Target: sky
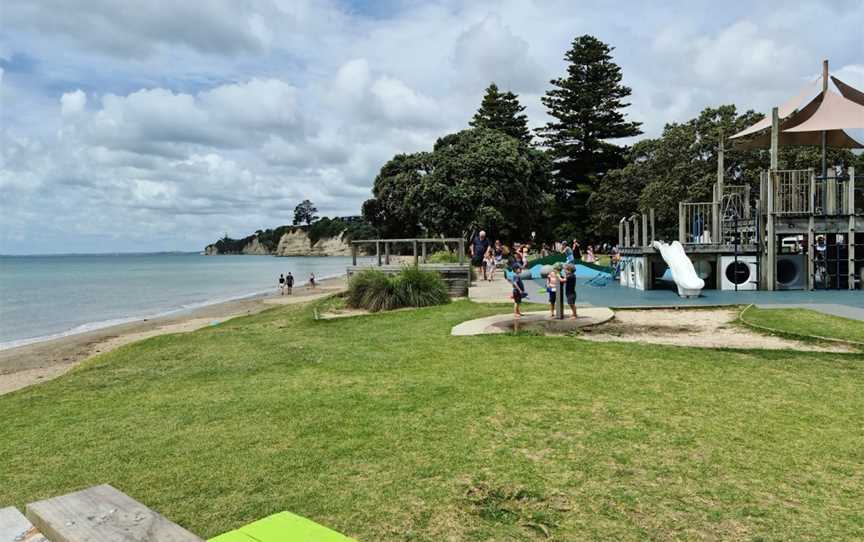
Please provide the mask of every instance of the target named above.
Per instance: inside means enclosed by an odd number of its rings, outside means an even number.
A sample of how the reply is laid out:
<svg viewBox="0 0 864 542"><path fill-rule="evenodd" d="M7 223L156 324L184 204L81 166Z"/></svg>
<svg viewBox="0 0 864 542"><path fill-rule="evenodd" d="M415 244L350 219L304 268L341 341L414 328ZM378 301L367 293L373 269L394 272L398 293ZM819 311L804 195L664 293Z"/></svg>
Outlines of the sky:
<svg viewBox="0 0 864 542"><path fill-rule="evenodd" d="M658 136L666 123L689 120L704 108L727 103L764 112L786 100L821 72L821 59L830 58L833 75L864 89L864 0L784 1L680 1L630 2L558 0L472 1L197 0L193 2L110 0L4 0L0 6L0 254L198 250L225 234L238 238L260 229L291 223L295 204L309 198L327 216L358 214L380 168L393 154L428 150L439 136L465 128L490 81L519 94L533 127L547 121L540 97L565 70L563 56L575 36L591 34L615 47L613 54L633 92L627 118L643 123L644 137Z"/></svg>

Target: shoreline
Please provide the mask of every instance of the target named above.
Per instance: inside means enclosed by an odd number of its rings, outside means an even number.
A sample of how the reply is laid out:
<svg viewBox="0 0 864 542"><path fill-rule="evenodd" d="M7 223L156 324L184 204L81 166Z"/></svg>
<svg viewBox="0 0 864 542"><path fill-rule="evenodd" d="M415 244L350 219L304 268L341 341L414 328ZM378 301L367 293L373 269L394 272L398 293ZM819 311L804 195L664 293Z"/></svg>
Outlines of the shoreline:
<svg viewBox="0 0 864 542"><path fill-rule="evenodd" d="M173 333L186 333L241 316L252 315L274 306L312 301L338 292L346 287L346 279L344 274L320 279L319 286L312 290L306 285L296 286L292 296L282 296L278 294L254 294L236 299L210 304L184 311L126 322L13 347L0 350L0 395L53 379L65 373L92 356L108 352L121 346L156 336Z"/></svg>

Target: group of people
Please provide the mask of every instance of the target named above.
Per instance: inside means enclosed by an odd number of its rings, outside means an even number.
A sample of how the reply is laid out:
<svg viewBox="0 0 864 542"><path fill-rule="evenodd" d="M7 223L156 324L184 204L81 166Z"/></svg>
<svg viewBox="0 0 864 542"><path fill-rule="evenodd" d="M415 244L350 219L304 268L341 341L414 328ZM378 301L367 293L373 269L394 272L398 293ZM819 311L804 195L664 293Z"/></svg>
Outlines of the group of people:
<svg viewBox="0 0 864 542"><path fill-rule="evenodd" d="M481 231L473 238L469 248L472 266L478 269L478 277L482 275L483 281L492 281L498 268L505 265L510 254L509 248L502 244L500 240L496 240L493 245L488 238L485 231Z"/></svg>
<svg viewBox="0 0 864 542"><path fill-rule="evenodd" d="M281 295L292 295L295 279L292 273L289 271L286 275L281 273L278 279L278 289ZM309 288L314 290L316 287L316 278L314 273L310 273L308 284Z"/></svg>
<svg viewBox="0 0 864 542"><path fill-rule="evenodd" d="M562 300L569 306L571 313L571 319L577 319L576 295L576 282L575 265L571 263L562 264L556 263L546 278L546 288L550 309L550 318L555 318L555 312L559 294L564 296ZM523 267L515 263L513 267L512 290L511 296L514 303L514 318L522 317L521 308L521 303L528 295L525 289L524 283L520 276Z"/></svg>

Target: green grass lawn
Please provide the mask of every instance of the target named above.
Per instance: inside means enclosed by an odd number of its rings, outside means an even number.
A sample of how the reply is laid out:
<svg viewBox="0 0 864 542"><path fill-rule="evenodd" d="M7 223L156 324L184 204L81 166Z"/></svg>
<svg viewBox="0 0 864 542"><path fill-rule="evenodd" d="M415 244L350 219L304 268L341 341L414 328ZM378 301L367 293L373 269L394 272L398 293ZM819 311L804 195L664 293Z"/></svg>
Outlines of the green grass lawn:
<svg viewBox="0 0 864 542"><path fill-rule="evenodd" d="M815 311L803 309L761 309L751 305L742 315L743 322L769 328L794 335L809 335L864 343L864 322L830 315Z"/></svg>
<svg viewBox="0 0 864 542"><path fill-rule="evenodd" d="M759 351L738 352L590 342L568 337L512 336L450 337L449 329L464 320L510 309L460 302L440 307L327 321L313 321L310 306L286 306L186 335L157 337L99 357L62 378L0 398L0 505L17 505L101 483L110 483L206 538L281 510L293 511L364 541L659 540L847 540L864 538L864 432L862 428L863 356Z"/></svg>

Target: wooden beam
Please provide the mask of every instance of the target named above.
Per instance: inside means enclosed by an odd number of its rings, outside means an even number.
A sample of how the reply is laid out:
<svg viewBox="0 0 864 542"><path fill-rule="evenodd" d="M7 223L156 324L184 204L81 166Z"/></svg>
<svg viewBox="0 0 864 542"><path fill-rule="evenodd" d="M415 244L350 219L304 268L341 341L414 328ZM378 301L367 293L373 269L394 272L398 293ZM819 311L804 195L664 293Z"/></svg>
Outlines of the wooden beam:
<svg viewBox="0 0 864 542"><path fill-rule="evenodd" d="M100 485L91 488L27 505L26 514L33 524L53 542L115 542L119 540L141 542L203 542L202 539L109 485Z"/></svg>
<svg viewBox="0 0 864 542"><path fill-rule="evenodd" d="M384 257L385 265L390 265L390 242L388 241L384 241Z"/></svg>
<svg viewBox="0 0 864 542"><path fill-rule="evenodd" d="M683 245L686 241L686 229L685 218L684 203L679 201L679 242Z"/></svg>
<svg viewBox="0 0 864 542"><path fill-rule="evenodd" d="M631 246L630 243L631 238L630 235L630 223L629 219L624 222L625 234L625 240L624 247L628 247Z"/></svg>
<svg viewBox="0 0 864 542"><path fill-rule="evenodd" d="M377 266L381 266L382 264L381 245L379 241L375 241Z"/></svg>
<svg viewBox="0 0 864 542"><path fill-rule="evenodd" d="M855 290L856 275L857 275L855 267L855 236L856 232L854 215L849 215L849 225L847 241L848 274L848 290Z"/></svg>
<svg viewBox="0 0 864 542"><path fill-rule="evenodd" d="M14 507L0 508L0 542L49 542L31 523L29 520Z"/></svg>
<svg viewBox="0 0 864 542"><path fill-rule="evenodd" d="M416 268L418 266L419 262L418 257L419 259L418 247L418 243L415 239L415 241L413 241L413 264Z"/></svg>
<svg viewBox="0 0 864 542"><path fill-rule="evenodd" d="M771 291L775 290L776 258L776 242L774 204L774 184L776 172L773 168L769 173L767 179L768 212L767 217L767 232L766 239L767 255L765 264L766 268L766 290ZM776 117L776 107L774 111Z"/></svg>

